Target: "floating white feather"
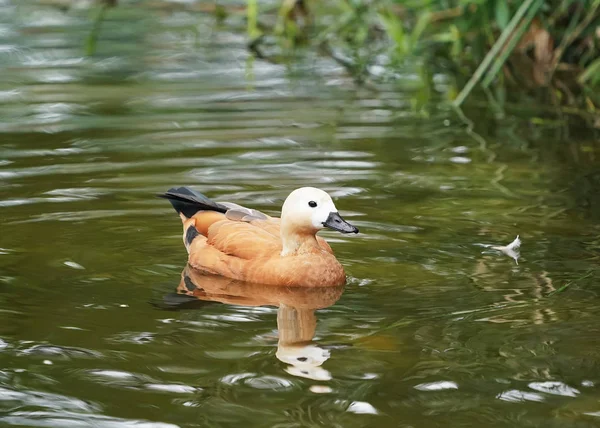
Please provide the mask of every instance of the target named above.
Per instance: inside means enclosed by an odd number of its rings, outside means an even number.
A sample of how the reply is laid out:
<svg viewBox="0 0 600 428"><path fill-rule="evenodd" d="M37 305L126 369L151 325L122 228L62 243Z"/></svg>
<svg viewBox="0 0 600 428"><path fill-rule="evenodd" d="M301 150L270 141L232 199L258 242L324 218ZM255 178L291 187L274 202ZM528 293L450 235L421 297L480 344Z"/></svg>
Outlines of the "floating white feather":
<svg viewBox="0 0 600 428"><path fill-rule="evenodd" d="M518 266L518 259L520 256L519 250L521 245L521 241L518 234L514 241L509 244L505 246L492 246L491 248L498 250L502 252L508 256L514 259Z"/></svg>

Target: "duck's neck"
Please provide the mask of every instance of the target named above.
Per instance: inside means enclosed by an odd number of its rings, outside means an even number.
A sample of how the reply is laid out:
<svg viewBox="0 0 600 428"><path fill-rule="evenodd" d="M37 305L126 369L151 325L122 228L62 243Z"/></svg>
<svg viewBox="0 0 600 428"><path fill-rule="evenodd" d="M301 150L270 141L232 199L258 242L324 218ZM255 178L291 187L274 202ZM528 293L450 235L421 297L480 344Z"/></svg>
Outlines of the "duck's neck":
<svg viewBox="0 0 600 428"><path fill-rule="evenodd" d="M280 256L286 256L305 253L313 251L319 248L319 245L316 239L315 231L300 231L294 230L290 227L287 226L285 222L282 222L281 227L282 251Z"/></svg>
<svg viewBox="0 0 600 428"><path fill-rule="evenodd" d="M314 338L317 321L314 308L298 308L281 304L277 312L277 326L279 334L279 344L286 345L292 345L298 343L309 342Z"/></svg>

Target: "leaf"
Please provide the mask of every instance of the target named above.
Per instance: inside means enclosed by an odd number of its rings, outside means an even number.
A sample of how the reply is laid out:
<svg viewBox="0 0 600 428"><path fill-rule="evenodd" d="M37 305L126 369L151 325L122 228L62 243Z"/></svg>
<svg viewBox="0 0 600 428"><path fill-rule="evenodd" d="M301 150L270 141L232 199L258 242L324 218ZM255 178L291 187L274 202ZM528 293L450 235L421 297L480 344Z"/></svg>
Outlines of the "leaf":
<svg viewBox="0 0 600 428"><path fill-rule="evenodd" d="M550 34L543 26L542 22L536 16L532 21L526 33L521 38L514 50L522 55L526 55L532 46L534 50L532 65L532 76L535 83L540 86L545 86L549 81L554 51L554 43Z"/></svg>
<svg viewBox="0 0 600 428"><path fill-rule="evenodd" d="M110 2L103 2L103 5L100 10L95 20L91 31L86 39L85 44L86 53L89 57L94 54L96 50L96 46L102 23L103 23L106 13L109 8L115 6Z"/></svg>
<svg viewBox="0 0 600 428"><path fill-rule="evenodd" d="M501 30L504 30L508 25L510 18L510 12L507 0L496 0L495 7L495 18L497 23Z"/></svg>
<svg viewBox="0 0 600 428"><path fill-rule="evenodd" d="M600 58L592 62L581 74L578 78L578 82L582 84L593 78L591 82L593 84L600 82Z"/></svg>
<svg viewBox="0 0 600 428"><path fill-rule="evenodd" d="M430 40L437 42L446 43L451 43L455 42L456 37L454 35L451 31L448 31L448 32L436 34L432 36L431 36Z"/></svg>
<svg viewBox="0 0 600 428"><path fill-rule="evenodd" d="M450 31L454 39L453 42L450 54L451 54L452 58L458 58L460 54L462 51L462 42L458 28L454 25L450 25Z"/></svg>
<svg viewBox="0 0 600 428"><path fill-rule="evenodd" d="M555 295L564 291L568 288L574 283L583 279L585 279L591 276L596 272L592 270L590 270L587 274L581 277L574 280L568 282L562 286L548 294L549 297Z"/></svg>
<svg viewBox="0 0 600 428"><path fill-rule="evenodd" d="M388 35L394 43L396 52L402 57L406 52L406 42L404 29L402 23L397 16L387 10L386 12L382 13L379 15L386 29Z"/></svg>
<svg viewBox="0 0 600 428"><path fill-rule="evenodd" d="M431 13L426 11L420 15L411 34L410 41L410 51L414 51L418 41L429 23L431 19Z"/></svg>
<svg viewBox="0 0 600 428"><path fill-rule="evenodd" d="M254 40L262 34L258 28L258 7L257 0L247 0L247 30L248 36L250 41Z"/></svg>

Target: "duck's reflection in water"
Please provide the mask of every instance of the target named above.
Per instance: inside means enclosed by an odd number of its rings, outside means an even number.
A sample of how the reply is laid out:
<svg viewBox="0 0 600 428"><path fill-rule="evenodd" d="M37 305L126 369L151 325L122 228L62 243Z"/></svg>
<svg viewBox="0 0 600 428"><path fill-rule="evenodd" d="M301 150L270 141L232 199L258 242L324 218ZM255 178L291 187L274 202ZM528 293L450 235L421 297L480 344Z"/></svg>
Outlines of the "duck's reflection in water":
<svg viewBox="0 0 600 428"><path fill-rule="evenodd" d="M316 328L316 321L315 308L301 308L280 304L277 315L277 322L279 337L276 355L279 360L290 365L285 370L292 375L319 380L331 380L330 372L320 367L330 356L329 351L321 348L312 342Z"/></svg>
<svg viewBox="0 0 600 428"><path fill-rule="evenodd" d="M278 306L277 319L277 326L279 337L276 355L279 360L287 364L286 371L293 375L318 380L331 380L331 373L320 366L330 357L329 351L321 348L313 341L317 323L315 310L331 306L339 299L343 292L344 287L326 287L318 288L296 287L286 287L242 282L197 271L187 265L182 274L177 290L178 295L185 295L204 301L211 301L244 306ZM184 305L190 301L180 300L178 306Z"/></svg>

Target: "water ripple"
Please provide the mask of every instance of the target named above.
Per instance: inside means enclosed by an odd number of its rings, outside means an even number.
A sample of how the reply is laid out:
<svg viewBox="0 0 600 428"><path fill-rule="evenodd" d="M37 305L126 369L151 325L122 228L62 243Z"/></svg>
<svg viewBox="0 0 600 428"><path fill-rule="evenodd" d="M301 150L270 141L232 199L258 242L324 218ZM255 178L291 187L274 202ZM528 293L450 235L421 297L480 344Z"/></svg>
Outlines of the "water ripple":
<svg viewBox="0 0 600 428"><path fill-rule="evenodd" d="M395 84L356 86L346 71L332 60L297 49L294 61L276 64L253 57L246 47L247 35L227 28L245 28L245 2L220 2L229 13L224 24L215 23L214 2L195 0L123 1L106 13L95 55L81 55L97 9L93 0L0 0L0 47L3 71L0 77L0 160L2 244L0 263L0 426L167 428L181 426L357 426L378 418L410 425L538 425L548 421L569 426L566 414L599 410L594 402L599 355L591 328L597 312L593 283L578 280L558 298L543 298L592 267L598 244L592 210L577 208L578 203L592 206L596 164L592 139L579 149L573 134L567 148L539 122L489 118L476 110L488 149L475 144L452 112L435 105L455 83L435 73L432 101L416 111L422 79L410 71ZM218 200L239 202L277 216L290 189L308 185L328 190L345 216L362 229L356 238L323 231L349 275L345 294L335 307L321 311L316 325L306 322L300 339L314 338L293 350L278 346L275 310L215 304L164 312L147 303L176 289L185 257L179 220L169 205L153 195L175 185L189 185ZM500 242L517 228L529 234L527 258L516 267L472 244L479 242ZM489 181L501 174L503 186L522 198L509 197ZM279 2L268 0L259 17L268 19ZM515 386L497 379L527 379L528 387ZM29 341L24 338L40 338L81 348ZM491 146L506 165L488 157ZM476 322L491 311L494 323ZM575 165L566 160L571 152L578 154Z"/></svg>
<svg viewBox="0 0 600 428"><path fill-rule="evenodd" d="M154 341L157 333L149 332L124 332L118 334L109 341L119 343L131 343L140 345L147 344Z"/></svg>
<svg viewBox="0 0 600 428"><path fill-rule="evenodd" d="M167 392L179 394L187 394L196 392L198 389L187 385L175 384L147 384L146 387L147 389L160 392Z"/></svg>
<svg viewBox="0 0 600 428"><path fill-rule="evenodd" d="M230 385L245 385L255 389L284 390L290 389L294 387L294 383L287 379L275 376L263 375L265 376L260 376L255 373L239 373L225 376L221 378L221 382Z"/></svg>
<svg viewBox="0 0 600 428"><path fill-rule="evenodd" d="M554 395L558 395L570 397L575 397L581 392L574 388L569 386L562 382L558 381L547 381L545 382L531 382L528 386L532 389Z"/></svg>
<svg viewBox="0 0 600 428"><path fill-rule="evenodd" d="M18 355L29 356L46 357L50 356L59 358L64 360L68 360L74 358L102 358L103 354L98 351L81 348L61 346L45 344L38 344L25 349L18 350Z"/></svg>
<svg viewBox="0 0 600 428"><path fill-rule="evenodd" d="M13 403L17 403L17 408L23 406L32 406L55 410L78 411L90 412L99 410L99 406L79 399L62 395L21 389L19 391L0 386L0 405L8 407Z"/></svg>
<svg viewBox="0 0 600 428"><path fill-rule="evenodd" d="M97 383L105 385L124 387L124 386L131 387L138 387L147 382L151 382L151 379L145 376L123 371L115 370L89 370L84 372L82 377L87 378Z"/></svg>
<svg viewBox="0 0 600 428"><path fill-rule="evenodd" d="M10 425L38 427L58 427L81 428L179 428L179 426L174 424L159 422L151 422L142 420L118 418L96 414L85 413L85 414L70 412L28 411L12 412L5 416L0 416L0 421Z"/></svg>
<svg viewBox="0 0 600 428"><path fill-rule="evenodd" d="M526 401L541 402L545 399L541 394L524 391L514 389L512 390L505 391L498 395L497 398L503 401L514 402L522 402Z"/></svg>
<svg viewBox="0 0 600 428"><path fill-rule="evenodd" d="M377 414L379 413L370 403L358 401L353 401L349 406L347 410L347 411L351 413L362 414Z"/></svg>
<svg viewBox="0 0 600 428"><path fill-rule="evenodd" d="M454 382L450 381L439 381L437 382L424 383L413 386L415 389L425 391L438 391L443 390L458 389L458 385Z"/></svg>

